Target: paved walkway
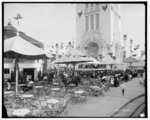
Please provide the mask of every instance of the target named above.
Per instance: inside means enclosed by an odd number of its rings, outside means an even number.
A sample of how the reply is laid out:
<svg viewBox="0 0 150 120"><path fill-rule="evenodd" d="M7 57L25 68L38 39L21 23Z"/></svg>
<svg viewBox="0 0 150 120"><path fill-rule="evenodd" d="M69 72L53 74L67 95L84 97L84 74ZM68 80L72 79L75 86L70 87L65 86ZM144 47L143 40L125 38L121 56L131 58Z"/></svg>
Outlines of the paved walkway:
<svg viewBox="0 0 150 120"><path fill-rule="evenodd" d="M69 104L67 108L68 112L67 116L65 116L65 117L69 116L67 117L109 117L118 110L119 110L120 106L121 108L122 106L133 98L144 93L145 93L145 87L139 84L139 79L141 78L136 78L131 81L125 83L126 85L126 89L125 94L123 97L121 93L121 88L119 87L111 87L110 90L104 93L105 94L103 98L103 96L97 97L88 97L88 99L87 103L83 104L82 103L73 105Z"/></svg>

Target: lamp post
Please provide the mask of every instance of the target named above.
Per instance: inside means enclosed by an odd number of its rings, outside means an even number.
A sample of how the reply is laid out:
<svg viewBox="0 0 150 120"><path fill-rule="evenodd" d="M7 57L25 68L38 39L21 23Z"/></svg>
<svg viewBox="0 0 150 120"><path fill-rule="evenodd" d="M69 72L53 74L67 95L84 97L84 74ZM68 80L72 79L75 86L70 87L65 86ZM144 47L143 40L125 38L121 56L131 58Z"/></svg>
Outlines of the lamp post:
<svg viewBox="0 0 150 120"><path fill-rule="evenodd" d="M59 58L58 51L59 46L57 42L55 48L56 46L56 59L58 59ZM57 64L58 74L59 77L59 64Z"/></svg>
<svg viewBox="0 0 150 120"><path fill-rule="evenodd" d="M133 41L134 40L130 39L130 58L132 55L132 47Z"/></svg>
<svg viewBox="0 0 150 120"><path fill-rule="evenodd" d="M18 69L19 65L18 67L18 59L16 55L15 54L16 59L15 60L16 74L16 82L15 80L16 84L16 88L15 91L17 95L18 93L18 71L19 73ZM16 17L13 18L16 20L17 20L17 31L16 35L19 36L19 20L23 18L22 17L18 12Z"/></svg>
<svg viewBox="0 0 150 120"><path fill-rule="evenodd" d="M123 37L124 43L124 54L123 59L127 58L126 57L126 45L127 35L125 33Z"/></svg>

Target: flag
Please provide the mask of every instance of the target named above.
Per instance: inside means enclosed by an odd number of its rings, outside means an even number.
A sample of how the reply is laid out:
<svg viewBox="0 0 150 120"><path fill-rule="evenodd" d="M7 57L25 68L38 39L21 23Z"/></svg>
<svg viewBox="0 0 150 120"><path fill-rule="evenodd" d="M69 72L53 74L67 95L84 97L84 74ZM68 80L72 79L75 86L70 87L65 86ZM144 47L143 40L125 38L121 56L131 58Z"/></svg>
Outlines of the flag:
<svg viewBox="0 0 150 120"><path fill-rule="evenodd" d="M112 53L108 53L111 57L112 57Z"/></svg>
<svg viewBox="0 0 150 120"><path fill-rule="evenodd" d="M102 59L106 57L102 54L99 54L99 58Z"/></svg>
<svg viewBox="0 0 150 120"><path fill-rule="evenodd" d="M131 50L129 51L133 53L133 50Z"/></svg>
<svg viewBox="0 0 150 120"><path fill-rule="evenodd" d="M140 45L137 45L134 49L134 51L138 49Z"/></svg>
<svg viewBox="0 0 150 120"><path fill-rule="evenodd" d="M141 54L145 54L145 51L141 51Z"/></svg>
<svg viewBox="0 0 150 120"><path fill-rule="evenodd" d="M134 57L138 55L136 54L131 55L134 56Z"/></svg>
<svg viewBox="0 0 150 120"><path fill-rule="evenodd" d="M81 17L82 13L82 11L80 12L78 12L78 16Z"/></svg>
<svg viewBox="0 0 150 120"><path fill-rule="evenodd" d="M73 37L72 44L73 49L74 47L74 39Z"/></svg>
<svg viewBox="0 0 150 120"><path fill-rule="evenodd" d="M60 46L60 49L63 49L64 47L63 41Z"/></svg>
<svg viewBox="0 0 150 120"><path fill-rule="evenodd" d="M69 46L66 46L66 50L68 47Z"/></svg>
<svg viewBox="0 0 150 120"><path fill-rule="evenodd" d="M112 60L116 60L116 56L111 57L114 59Z"/></svg>
<svg viewBox="0 0 150 120"><path fill-rule="evenodd" d="M123 50L125 48L123 47L120 49Z"/></svg>
<svg viewBox="0 0 150 120"><path fill-rule="evenodd" d="M17 20L18 20L23 18L18 12L16 17L13 18Z"/></svg>

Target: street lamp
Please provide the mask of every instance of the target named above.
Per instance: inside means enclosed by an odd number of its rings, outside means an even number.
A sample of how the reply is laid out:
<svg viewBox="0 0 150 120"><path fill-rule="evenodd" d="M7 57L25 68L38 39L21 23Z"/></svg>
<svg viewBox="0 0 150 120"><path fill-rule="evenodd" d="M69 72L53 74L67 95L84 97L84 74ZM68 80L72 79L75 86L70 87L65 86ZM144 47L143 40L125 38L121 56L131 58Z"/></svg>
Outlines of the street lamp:
<svg viewBox="0 0 150 120"><path fill-rule="evenodd" d="M126 56L126 45L127 35L125 33L123 37L124 43L124 55L123 57L125 60Z"/></svg>
<svg viewBox="0 0 150 120"><path fill-rule="evenodd" d="M57 42L55 48L56 46L56 59L58 59L59 58L58 51L59 46ZM57 65L58 71L58 77L59 75L59 64Z"/></svg>
<svg viewBox="0 0 150 120"><path fill-rule="evenodd" d="M134 40L130 39L130 58L132 54L132 47L133 41Z"/></svg>
<svg viewBox="0 0 150 120"><path fill-rule="evenodd" d="M15 90L17 95L18 91L18 73L19 75L18 71L19 73L18 69L19 71L18 66L18 59L16 57L15 61L16 73L16 89ZM19 20L23 18L22 17L18 12L16 17L13 18L16 20L17 20L17 36L19 36Z"/></svg>

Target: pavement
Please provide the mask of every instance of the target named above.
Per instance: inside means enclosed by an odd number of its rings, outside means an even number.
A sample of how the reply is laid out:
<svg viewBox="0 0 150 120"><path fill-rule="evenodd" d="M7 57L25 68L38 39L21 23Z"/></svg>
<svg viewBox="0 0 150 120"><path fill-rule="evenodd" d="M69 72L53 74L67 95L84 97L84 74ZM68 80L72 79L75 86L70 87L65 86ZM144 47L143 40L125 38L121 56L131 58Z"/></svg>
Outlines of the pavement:
<svg viewBox="0 0 150 120"><path fill-rule="evenodd" d="M139 96L140 95L145 93L145 88L144 86L140 84L140 82L139 81L143 78L135 78L130 81L125 83L125 94L123 97L121 93L121 88L119 87L111 87L110 90L104 93L104 98L102 95L97 97L88 97L88 101L87 102L82 104L83 103L76 104L74 105L68 104L67 108L68 112L67 116L64 117L109 117L115 113L117 111L125 104L135 97Z"/></svg>

